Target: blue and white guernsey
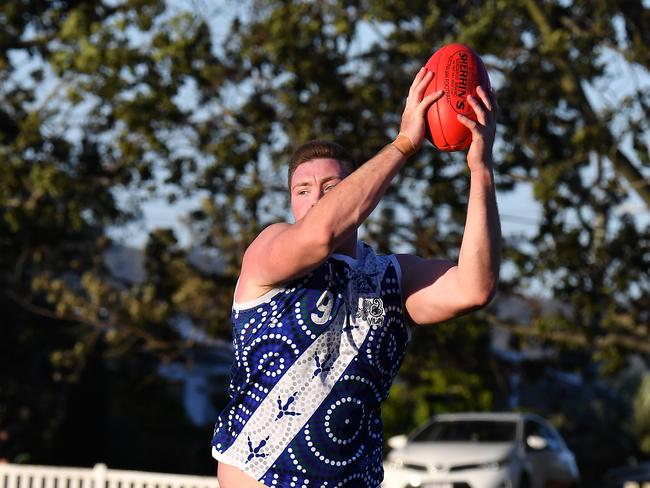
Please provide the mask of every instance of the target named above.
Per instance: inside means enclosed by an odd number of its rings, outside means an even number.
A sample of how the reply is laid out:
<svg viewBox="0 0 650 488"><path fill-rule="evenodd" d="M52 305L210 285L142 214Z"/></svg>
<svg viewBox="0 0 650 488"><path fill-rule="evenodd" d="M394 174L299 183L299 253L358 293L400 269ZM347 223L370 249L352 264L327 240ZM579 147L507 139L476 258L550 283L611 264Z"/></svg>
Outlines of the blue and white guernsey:
<svg viewBox="0 0 650 488"><path fill-rule="evenodd" d="M335 254L309 274L250 302L234 304L232 314L235 356L229 390L231 399L218 418L212 442L213 457L236 467L268 486L287 487L377 487L383 479L380 403L387 397L391 383L402 361L411 330L405 321L400 282L400 268L395 256L377 256L369 246L359 242L356 259Z"/></svg>

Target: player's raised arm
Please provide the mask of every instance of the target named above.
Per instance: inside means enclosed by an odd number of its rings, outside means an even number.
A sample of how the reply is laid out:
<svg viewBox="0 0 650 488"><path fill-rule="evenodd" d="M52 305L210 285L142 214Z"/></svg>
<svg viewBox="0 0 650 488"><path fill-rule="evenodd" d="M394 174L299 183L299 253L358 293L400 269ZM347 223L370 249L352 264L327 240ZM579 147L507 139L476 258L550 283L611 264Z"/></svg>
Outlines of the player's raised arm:
<svg viewBox="0 0 650 488"><path fill-rule="evenodd" d="M501 233L496 201L493 172L492 149L495 138L497 105L494 95L479 87L477 93L479 98L468 96L468 100L477 116L478 122L459 114L458 120L472 131L472 141L467 156L467 161L470 171L470 189L466 223L461 246L458 263L442 260L425 260L415 256L398 256L402 269L404 294L407 312L415 324L431 324L444 321L485 305L490 301L496 290L499 274Z"/></svg>
<svg viewBox="0 0 650 488"><path fill-rule="evenodd" d="M295 169L290 181L291 205L295 220L294 224L275 224L264 230L247 249L243 261L237 300L243 300L261 295L265 290L305 274L320 264L335 250L349 248L351 242L355 243L357 228L375 208L391 180L406 161L406 157L420 148L424 135L424 114L428 107L443 95L439 92L423 98L424 92L433 75L423 68L416 76L409 91L398 138L353 172L348 173L345 163L333 157L315 157L304 162Z"/></svg>

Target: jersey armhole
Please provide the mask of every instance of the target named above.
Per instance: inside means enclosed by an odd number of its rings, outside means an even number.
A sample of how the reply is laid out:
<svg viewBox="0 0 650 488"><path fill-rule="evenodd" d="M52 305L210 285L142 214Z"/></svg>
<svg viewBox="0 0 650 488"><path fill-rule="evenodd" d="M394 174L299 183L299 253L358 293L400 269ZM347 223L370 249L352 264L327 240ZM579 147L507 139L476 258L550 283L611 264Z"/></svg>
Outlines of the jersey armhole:
<svg viewBox="0 0 650 488"><path fill-rule="evenodd" d="M261 304L271 300L274 296L286 290L286 288L274 288L270 290L264 294L256 298L243 302L237 302L235 298L239 284L239 279L238 277L233 295L232 309L238 312L244 311L257 306Z"/></svg>
<svg viewBox="0 0 650 488"><path fill-rule="evenodd" d="M395 268L398 279L399 285L400 296L402 305L402 312L403 318L407 331L407 343L411 341L413 330L413 325L410 320L406 313L406 308L405 301L402 288L402 272L401 267L397 258L394 254L390 254L389 258Z"/></svg>

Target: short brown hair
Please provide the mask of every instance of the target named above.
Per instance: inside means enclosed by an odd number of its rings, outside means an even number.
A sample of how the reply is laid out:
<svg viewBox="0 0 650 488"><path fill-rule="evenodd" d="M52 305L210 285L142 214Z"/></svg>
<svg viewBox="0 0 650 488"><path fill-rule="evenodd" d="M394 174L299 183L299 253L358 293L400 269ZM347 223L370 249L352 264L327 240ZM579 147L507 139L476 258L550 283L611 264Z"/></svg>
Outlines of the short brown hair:
<svg viewBox="0 0 650 488"><path fill-rule="evenodd" d="M299 165L308 161L316 159L336 159L341 165L350 175L356 168L354 161L349 152L342 146L334 142L319 140L313 140L299 146L293 153L288 169L288 186L291 191L291 180L294 172Z"/></svg>

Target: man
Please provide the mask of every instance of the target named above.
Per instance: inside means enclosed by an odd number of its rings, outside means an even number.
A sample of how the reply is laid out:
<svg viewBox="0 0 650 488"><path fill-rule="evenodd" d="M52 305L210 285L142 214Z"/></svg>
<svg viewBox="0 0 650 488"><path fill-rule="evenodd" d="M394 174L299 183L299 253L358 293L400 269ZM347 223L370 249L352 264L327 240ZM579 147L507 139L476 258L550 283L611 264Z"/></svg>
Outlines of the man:
<svg viewBox="0 0 650 488"><path fill-rule="evenodd" d="M301 146L294 155L288 172L294 224L280 223L265 228L245 252L233 306L235 360L230 387L231 400L218 418L212 443L213 455L219 462L219 482L225 488L270 486L289 487L379 486L383 478L380 406L401 363L412 325L436 324L487 304L495 292L498 277L500 232L492 170L492 152L496 123L496 103L491 93L478 89L479 99L467 97L479 122L458 115L459 120L471 130L473 139L467 155L471 178L467 220L458 262L423 259L413 255L377 256L370 247L357 241L357 229L381 199L391 180L423 142L426 110L444 94L440 92L422 97L433 74L422 67L412 83L402 117L399 137L355 171L345 150L336 144L317 141Z"/></svg>

